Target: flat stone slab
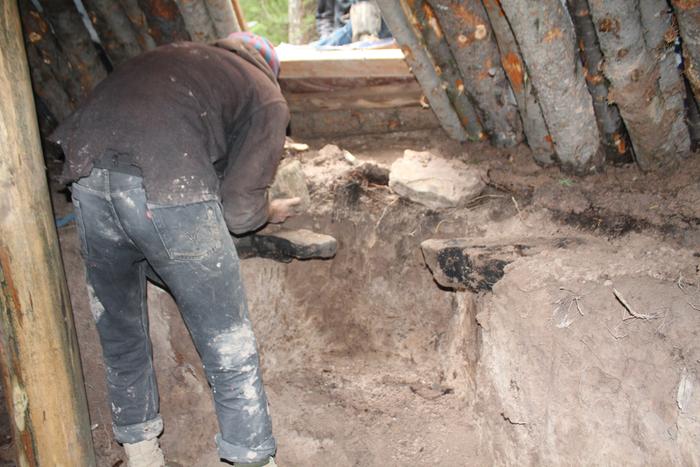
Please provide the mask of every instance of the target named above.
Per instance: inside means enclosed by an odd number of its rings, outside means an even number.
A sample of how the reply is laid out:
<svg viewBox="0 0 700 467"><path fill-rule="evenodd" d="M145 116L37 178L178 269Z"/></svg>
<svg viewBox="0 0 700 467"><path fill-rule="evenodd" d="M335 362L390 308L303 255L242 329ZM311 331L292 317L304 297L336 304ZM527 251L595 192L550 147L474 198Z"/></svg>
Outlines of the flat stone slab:
<svg viewBox="0 0 700 467"><path fill-rule="evenodd" d="M524 238L508 240L500 240L496 242L485 242L479 239L462 238L450 239L430 239L421 243L421 247L426 264L432 273L436 282L443 287L461 290L469 290L473 292L488 291L504 276L504 267L521 257L535 255L547 249L563 249L584 243L582 239L574 237L563 237L561 238Z"/></svg>
<svg viewBox="0 0 700 467"><path fill-rule="evenodd" d="M290 262L294 259L304 260L311 259L327 259L335 256L337 249L337 241L334 237L304 229L294 230L281 229L273 231L263 231L247 236L235 238L235 243L240 258L261 257L283 262Z"/></svg>
<svg viewBox="0 0 700 467"><path fill-rule="evenodd" d="M406 150L403 157L397 160L392 164L389 177L389 187L400 196L433 209L456 207L462 207L481 194L485 187L483 179L485 175L482 170L471 168L459 160L449 160L436 156L429 152L418 152L410 150Z"/></svg>

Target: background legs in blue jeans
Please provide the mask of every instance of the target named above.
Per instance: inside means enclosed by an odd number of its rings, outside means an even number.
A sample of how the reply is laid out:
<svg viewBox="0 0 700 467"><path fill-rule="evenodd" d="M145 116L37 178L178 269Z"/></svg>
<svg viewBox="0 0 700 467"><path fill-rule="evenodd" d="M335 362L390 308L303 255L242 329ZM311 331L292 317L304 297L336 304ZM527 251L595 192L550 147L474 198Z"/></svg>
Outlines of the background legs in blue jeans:
<svg viewBox="0 0 700 467"><path fill-rule="evenodd" d="M263 460L276 452L266 397L260 376L259 359L240 274L239 260L222 216L219 203L214 199L181 206L148 206L140 177L95 169L90 176L74 184L73 195L83 254L86 264L88 288L107 367L115 436L119 442L132 443L153 438L162 431L162 422L158 413L158 395L152 362L146 305L146 267L150 265L170 289L201 357L208 380L212 388L220 430L217 440L220 456L228 460L245 463Z"/></svg>

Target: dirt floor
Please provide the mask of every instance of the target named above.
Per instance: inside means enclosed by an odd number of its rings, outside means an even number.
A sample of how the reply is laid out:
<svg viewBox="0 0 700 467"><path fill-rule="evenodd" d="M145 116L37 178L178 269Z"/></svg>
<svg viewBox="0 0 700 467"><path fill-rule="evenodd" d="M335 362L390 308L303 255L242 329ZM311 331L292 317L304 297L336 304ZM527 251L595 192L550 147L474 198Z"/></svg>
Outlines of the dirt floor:
<svg viewBox="0 0 700 467"><path fill-rule="evenodd" d="M459 145L434 132L332 140L361 160L388 166L407 149L426 150L482 168L487 175L488 190L466 208L433 211L395 196L380 177L369 176L344 160L318 158L318 149L330 141L309 141L310 151L288 155L301 160L313 201L310 212L289 222L290 226L308 228L335 236L340 244L334 260L281 263L256 258L243 261L244 278L263 361L264 375L279 446L278 465L286 467L346 466L617 465L700 465L700 233L700 158L696 154L668 174L644 175L631 165L582 179L534 165L525 147L499 151L485 144ZM151 329L166 430L161 439L167 457L186 466L217 466L213 440L216 424L206 380L185 328L169 295L152 285L149 290ZM459 237L507 243L559 238L576 239L511 262L492 290L477 294L438 287L424 261L419 244L425 239ZM124 465L122 450L113 441L99 346L88 305L75 225L59 229L84 364L95 445L100 467ZM56 192L55 208L59 216L71 210L64 196Z"/></svg>

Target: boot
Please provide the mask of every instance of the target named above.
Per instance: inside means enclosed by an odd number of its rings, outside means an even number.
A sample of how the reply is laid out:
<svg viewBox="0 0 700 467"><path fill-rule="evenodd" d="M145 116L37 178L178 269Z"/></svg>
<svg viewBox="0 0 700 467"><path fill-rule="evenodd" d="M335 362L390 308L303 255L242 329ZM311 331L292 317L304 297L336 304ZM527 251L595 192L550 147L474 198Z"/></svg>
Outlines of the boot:
<svg viewBox="0 0 700 467"><path fill-rule="evenodd" d="M134 443L126 443L123 445L127 458L127 467L165 467L165 463L163 454L157 437L152 439Z"/></svg>

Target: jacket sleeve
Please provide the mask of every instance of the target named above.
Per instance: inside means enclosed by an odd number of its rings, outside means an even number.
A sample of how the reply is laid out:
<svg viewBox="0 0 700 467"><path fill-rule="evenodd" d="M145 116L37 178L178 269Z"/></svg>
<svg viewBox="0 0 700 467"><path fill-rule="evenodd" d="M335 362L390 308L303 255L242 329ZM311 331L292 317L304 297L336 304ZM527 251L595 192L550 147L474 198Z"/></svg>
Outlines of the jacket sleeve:
<svg viewBox="0 0 700 467"><path fill-rule="evenodd" d="M257 110L239 130L228 155L228 164L221 182L220 190L225 221L230 231L239 234L255 230L265 224L268 219L268 189L273 180L283 152L286 130L289 119L289 113L286 103L282 101L276 101Z"/></svg>

